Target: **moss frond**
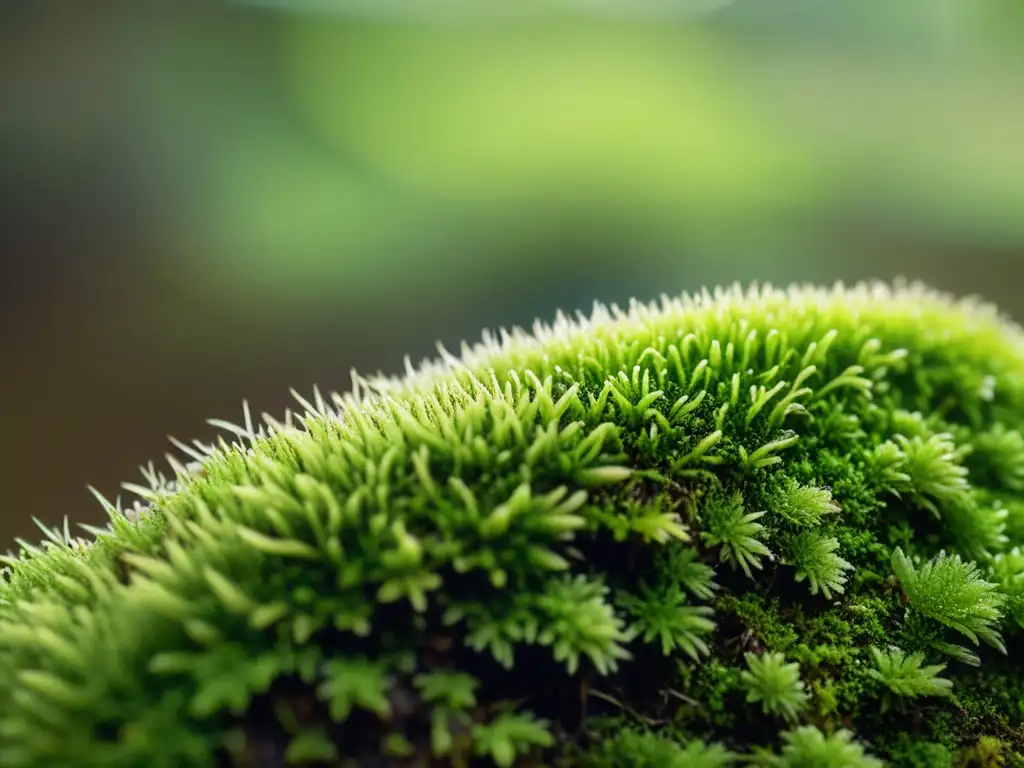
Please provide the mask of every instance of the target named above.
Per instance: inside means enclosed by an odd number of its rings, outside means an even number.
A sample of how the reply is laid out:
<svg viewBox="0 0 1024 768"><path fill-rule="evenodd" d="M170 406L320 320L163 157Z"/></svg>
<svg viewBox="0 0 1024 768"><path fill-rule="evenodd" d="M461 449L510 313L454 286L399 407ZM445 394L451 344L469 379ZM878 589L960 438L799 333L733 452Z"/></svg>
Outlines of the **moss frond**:
<svg viewBox="0 0 1024 768"><path fill-rule="evenodd" d="M1005 646L997 628L1002 618L1006 598L993 583L985 581L977 564L961 560L960 555L949 555L944 552L916 567L898 546L892 556L892 567L908 600L908 608L949 627L964 635L975 645L981 640L1005 653Z"/></svg>
<svg viewBox="0 0 1024 768"><path fill-rule="evenodd" d="M632 727L624 727L613 736L603 741L600 747L587 755L582 768L647 768L654 766L669 768L722 768L737 764L736 756L718 744L708 745L698 740L691 740L687 743L680 743L653 733Z"/></svg>
<svg viewBox="0 0 1024 768"><path fill-rule="evenodd" d="M831 599L834 593L839 594L843 593L848 571L853 571L853 565L835 553L841 548L838 539L815 530L800 532L788 538L787 543L788 556L786 560L796 566L796 582L807 580L812 594L822 593L827 599Z"/></svg>
<svg viewBox="0 0 1024 768"><path fill-rule="evenodd" d="M495 764L501 768L508 768L515 765L519 756L529 754L533 749L551 747L554 743L554 739L550 732L546 721L537 719L529 713L504 713L487 723L475 725L472 733L475 755L492 759Z"/></svg>
<svg viewBox="0 0 1024 768"><path fill-rule="evenodd" d="M889 468L890 475L893 479L893 490L907 494L912 501L935 515L940 515L940 506L965 502L970 487L967 480L968 471L963 462L966 451L957 447L950 434L940 433L923 437L917 434L911 437L901 434L896 435L893 442L882 445L880 451L888 447L893 460Z"/></svg>
<svg viewBox="0 0 1024 768"><path fill-rule="evenodd" d="M714 500L703 510L701 520L703 527L701 536L705 545L718 548L720 562L741 568L748 578L752 578L752 569L762 569L761 559L772 555L760 538L766 529L758 521L766 512L746 512L741 494L736 493L730 496Z"/></svg>
<svg viewBox="0 0 1024 768"><path fill-rule="evenodd" d="M908 654L896 649L883 650L876 648L871 648L875 668L868 671L869 675L898 696L909 698L928 696L948 696L954 684L949 680L938 676L947 666L943 664L923 666L925 658L924 653L914 653Z"/></svg>
<svg viewBox="0 0 1024 768"><path fill-rule="evenodd" d="M777 714L791 721L796 720L801 710L805 707L808 698L803 681L800 678L800 666L796 663L786 663L784 655L780 653L767 653L759 656L748 652L745 656L748 669L741 672L740 678L746 689L746 701L761 704L765 714Z"/></svg>
<svg viewBox="0 0 1024 768"><path fill-rule="evenodd" d="M969 436L972 450L967 458L968 465L974 472L992 483L1014 491L1024 491L1024 435L1002 423L995 423L992 428Z"/></svg>
<svg viewBox="0 0 1024 768"><path fill-rule="evenodd" d="M711 618L714 610L708 606L692 606L683 604L678 594L660 595L645 588L640 596L624 595L619 599L619 606L633 617L635 631L648 643L657 639L665 656L680 650L695 661L710 653L705 637L715 630L715 623Z"/></svg>
<svg viewBox="0 0 1024 768"><path fill-rule="evenodd" d="M1018 627L1024 628L1024 552L1018 546L1007 552L997 555L991 565L991 579L998 584L1001 593L1006 596L1006 612L1016 623Z"/></svg>
<svg viewBox="0 0 1024 768"><path fill-rule="evenodd" d="M783 488L778 491L773 500L772 511L786 521L796 526L807 527L819 525L830 516L838 514L840 509L833 499L830 489L800 484L790 478L786 478Z"/></svg>
<svg viewBox="0 0 1024 768"><path fill-rule="evenodd" d="M767 757L761 760L758 764L775 768L883 768L883 762L865 753L864 748L855 742L852 733L847 730L840 730L830 735L826 735L813 726L805 726L781 734L784 742L780 755Z"/></svg>
<svg viewBox="0 0 1024 768"><path fill-rule="evenodd" d="M672 547L666 548L655 554L654 561L661 578L668 586L680 585L695 598L701 600L712 600L718 587L715 581L715 568L699 560L700 554L696 549L689 547Z"/></svg>

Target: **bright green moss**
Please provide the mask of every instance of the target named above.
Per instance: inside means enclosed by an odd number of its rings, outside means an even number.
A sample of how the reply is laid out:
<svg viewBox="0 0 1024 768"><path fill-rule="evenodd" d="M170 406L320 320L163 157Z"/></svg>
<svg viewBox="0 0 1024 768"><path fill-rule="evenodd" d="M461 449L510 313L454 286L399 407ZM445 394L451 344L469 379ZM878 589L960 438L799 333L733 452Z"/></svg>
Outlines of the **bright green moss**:
<svg viewBox="0 0 1024 768"><path fill-rule="evenodd" d="M235 443L184 445L170 480L151 468L132 510L104 503L112 521L88 543L64 529L8 558L0 591L0 766L511 766L766 766L824 768L1024 765L1024 555L1024 332L987 307L914 288L735 290L595 312L591 317L499 335L397 380L357 380L352 394L302 403L304 415L226 427Z"/></svg>

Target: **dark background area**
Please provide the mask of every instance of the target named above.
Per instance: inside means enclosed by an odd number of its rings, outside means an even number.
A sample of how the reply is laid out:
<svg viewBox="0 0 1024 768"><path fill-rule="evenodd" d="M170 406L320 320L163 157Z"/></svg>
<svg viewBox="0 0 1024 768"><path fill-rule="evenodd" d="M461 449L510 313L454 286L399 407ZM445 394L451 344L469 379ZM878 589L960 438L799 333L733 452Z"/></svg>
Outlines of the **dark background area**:
<svg viewBox="0 0 1024 768"><path fill-rule="evenodd" d="M398 373L404 356L430 357L438 340L453 348L485 327L521 324L600 301L627 301L735 281L826 282L906 276L958 294L979 293L1018 317L1024 312L1024 16L1020 2L651 2L641 16L607 1L547 7L477 3L471 15L453 3L409 6L404 14L370 13L359 3L168 4L160 7L126 3L0 4L0 547L37 534L30 520L96 522L103 513L85 490L90 483L112 499L141 465L170 449L165 436L210 439L206 417L240 418L243 397L258 411L278 414L291 404L288 389L347 389L350 371Z"/></svg>

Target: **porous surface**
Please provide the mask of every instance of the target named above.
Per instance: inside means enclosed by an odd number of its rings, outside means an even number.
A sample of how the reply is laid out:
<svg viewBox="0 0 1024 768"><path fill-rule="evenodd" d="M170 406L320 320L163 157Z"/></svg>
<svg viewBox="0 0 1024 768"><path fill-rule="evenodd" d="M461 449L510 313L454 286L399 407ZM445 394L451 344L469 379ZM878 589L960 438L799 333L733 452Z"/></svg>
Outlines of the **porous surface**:
<svg viewBox="0 0 1024 768"><path fill-rule="evenodd" d="M80 539L65 526L8 558L0 587L0 766L563 766L575 768L763 766L837 768L1024 765L1024 553L1024 343L1020 329L983 304L953 300L920 287L735 289L629 307L492 337L395 380L357 380L353 393L305 403L302 415L227 428L232 443L183 445L169 478L150 468L133 508L105 502L111 525Z"/></svg>

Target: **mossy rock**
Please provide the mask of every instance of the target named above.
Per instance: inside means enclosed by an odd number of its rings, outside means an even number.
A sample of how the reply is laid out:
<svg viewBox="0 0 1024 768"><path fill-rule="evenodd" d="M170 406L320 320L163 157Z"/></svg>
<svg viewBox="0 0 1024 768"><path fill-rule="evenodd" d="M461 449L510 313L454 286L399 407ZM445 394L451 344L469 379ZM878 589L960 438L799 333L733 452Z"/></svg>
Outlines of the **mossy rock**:
<svg viewBox="0 0 1024 768"><path fill-rule="evenodd" d="M591 316L494 336L397 380L357 380L352 394L302 403L305 414L231 428L233 443L180 445L171 480L150 468L134 508L108 504L110 524L83 541L64 527L7 559L0 591L0 766L343 766L765 766L837 768L1024 765L1024 641L1024 436L1024 333L989 307L913 287L867 285L854 288L735 289L620 309L597 307Z"/></svg>

